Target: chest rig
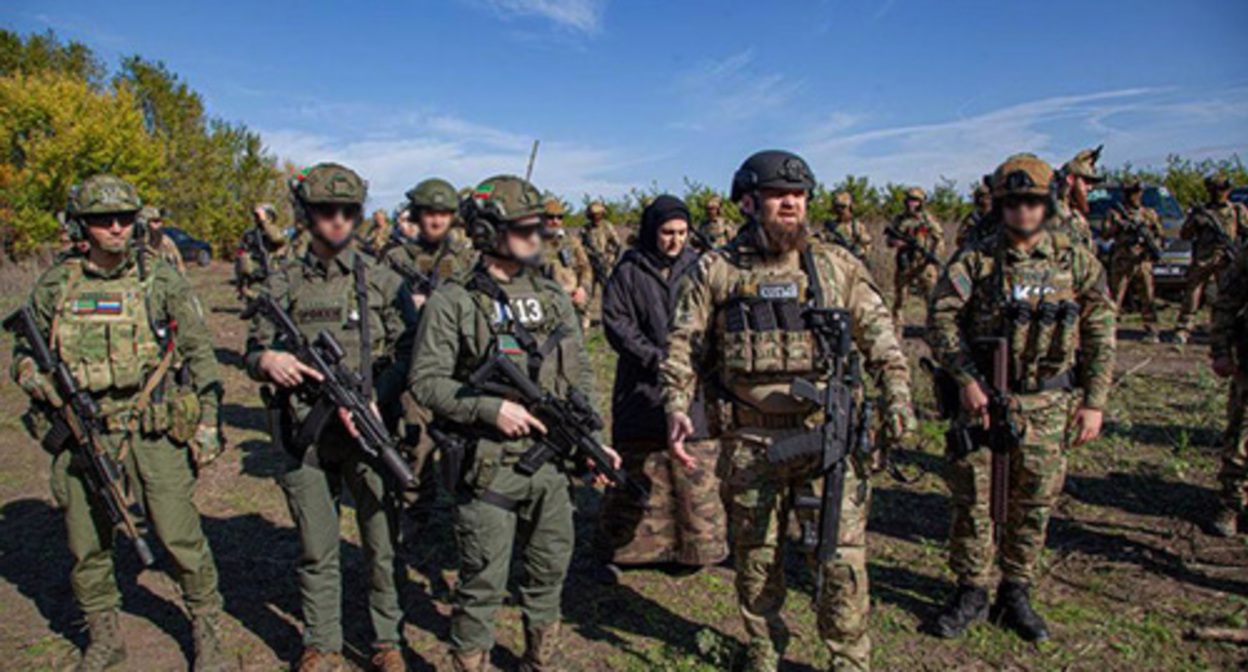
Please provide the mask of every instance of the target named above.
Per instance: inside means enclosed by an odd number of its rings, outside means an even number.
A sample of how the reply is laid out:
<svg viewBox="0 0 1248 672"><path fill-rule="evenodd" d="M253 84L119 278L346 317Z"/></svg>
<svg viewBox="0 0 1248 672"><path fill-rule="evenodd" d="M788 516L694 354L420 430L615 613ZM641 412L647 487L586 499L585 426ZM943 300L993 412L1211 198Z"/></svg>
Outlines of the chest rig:
<svg viewBox="0 0 1248 672"><path fill-rule="evenodd" d="M477 270L468 281L465 287L474 295L478 308L486 316L492 337L490 355L497 353L511 360L527 373L529 378L543 388L558 395L566 393L575 377L567 370L573 358L564 356L566 338L572 335L562 323L553 293L528 274L515 278L506 292L485 270Z"/></svg>
<svg viewBox="0 0 1248 672"><path fill-rule="evenodd" d="M365 393L371 393L374 370L374 345L372 337L375 319L380 319L369 307L366 263L361 255L356 253L350 274L328 279L323 282L311 282L308 276L310 269L306 264L301 264L297 272L292 273L289 291L289 312L301 332L310 339L315 339L321 331L330 331L343 347L346 366L360 372Z"/></svg>

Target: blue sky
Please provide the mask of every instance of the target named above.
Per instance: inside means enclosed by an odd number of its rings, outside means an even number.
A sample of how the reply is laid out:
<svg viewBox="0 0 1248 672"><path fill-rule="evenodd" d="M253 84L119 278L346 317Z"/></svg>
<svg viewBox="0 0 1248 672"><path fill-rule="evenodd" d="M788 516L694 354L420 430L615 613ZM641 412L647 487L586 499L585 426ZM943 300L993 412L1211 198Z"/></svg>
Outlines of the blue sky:
<svg viewBox="0 0 1248 672"><path fill-rule="evenodd" d="M678 190L684 176L726 189L736 165L757 148L785 147L806 155L822 182L833 183L849 173L928 186L944 175L966 185L1012 152L1028 150L1061 162L1081 147L1104 142L1107 163L1159 164L1171 151L1194 157L1248 155L1248 3L1243 0L986 2L919 0L690 1L612 0L439 0L331 2L109 2L8 0L0 10L0 23L22 32L48 30L88 43L112 65L131 52L163 61L205 95L213 113L261 131L273 152L301 163L338 159L369 178L376 205L393 205L413 183L436 173L462 185L499 172L523 172L532 138L543 142L533 182L577 200L582 193L613 195L654 182Z"/></svg>

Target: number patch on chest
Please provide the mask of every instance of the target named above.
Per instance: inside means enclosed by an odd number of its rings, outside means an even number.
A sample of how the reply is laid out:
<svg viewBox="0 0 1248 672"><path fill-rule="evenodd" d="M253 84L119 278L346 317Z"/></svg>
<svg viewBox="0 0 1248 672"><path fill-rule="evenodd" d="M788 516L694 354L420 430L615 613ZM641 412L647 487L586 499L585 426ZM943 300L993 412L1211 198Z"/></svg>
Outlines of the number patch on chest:
<svg viewBox="0 0 1248 672"><path fill-rule="evenodd" d="M500 322L510 318L514 318L526 327L538 324L545 319L543 305L538 298L530 296L511 297L510 304L499 316Z"/></svg>
<svg viewBox="0 0 1248 672"><path fill-rule="evenodd" d="M784 283L767 283L759 285L759 297L763 299L774 300L794 300L799 298L799 285L795 282L788 282Z"/></svg>

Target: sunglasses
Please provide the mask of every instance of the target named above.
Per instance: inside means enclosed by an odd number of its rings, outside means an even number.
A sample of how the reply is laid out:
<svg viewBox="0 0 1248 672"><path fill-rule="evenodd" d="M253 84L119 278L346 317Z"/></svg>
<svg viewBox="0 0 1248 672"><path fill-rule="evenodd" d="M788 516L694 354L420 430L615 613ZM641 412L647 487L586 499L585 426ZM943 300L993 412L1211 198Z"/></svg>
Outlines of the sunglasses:
<svg viewBox="0 0 1248 672"><path fill-rule="evenodd" d="M1047 198L1040 196L1012 196L1004 198L1001 202L1004 209L1016 209L1023 206L1034 207L1041 207L1045 205Z"/></svg>
<svg viewBox="0 0 1248 672"><path fill-rule="evenodd" d="M123 228L133 225L136 220L136 213L107 213L105 214L99 214L85 215L83 218L84 223L89 227L104 228L110 228L115 224Z"/></svg>
<svg viewBox="0 0 1248 672"><path fill-rule="evenodd" d="M534 237L542 232L542 226L539 224L534 224L530 225L526 224L521 226L513 226L508 229L509 232L521 237Z"/></svg>
<svg viewBox="0 0 1248 672"><path fill-rule="evenodd" d="M358 218L362 212L362 205L356 204L317 203L319 204L312 204L310 208L313 214L324 219L330 219L336 217L341 214L344 218L349 220Z"/></svg>

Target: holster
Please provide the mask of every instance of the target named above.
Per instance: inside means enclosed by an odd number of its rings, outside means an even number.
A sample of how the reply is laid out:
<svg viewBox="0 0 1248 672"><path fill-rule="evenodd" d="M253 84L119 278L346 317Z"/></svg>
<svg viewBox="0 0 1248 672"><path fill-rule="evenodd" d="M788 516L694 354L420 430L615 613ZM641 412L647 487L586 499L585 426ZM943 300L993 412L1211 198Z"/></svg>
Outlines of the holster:
<svg viewBox="0 0 1248 672"><path fill-rule="evenodd" d="M293 417L290 407L290 392L280 389L276 391L268 386L263 386L260 391L265 410L265 417L267 428L273 443L276 447L289 453L297 458L301 458L306 446L301 450L295 451L293 437Z"/></svg>

